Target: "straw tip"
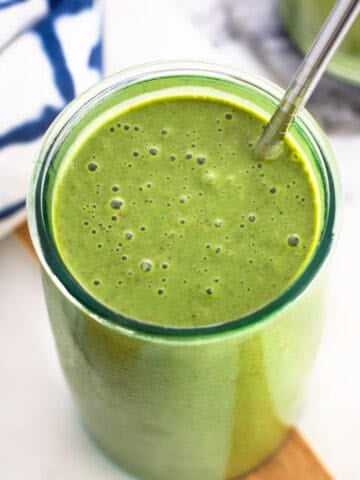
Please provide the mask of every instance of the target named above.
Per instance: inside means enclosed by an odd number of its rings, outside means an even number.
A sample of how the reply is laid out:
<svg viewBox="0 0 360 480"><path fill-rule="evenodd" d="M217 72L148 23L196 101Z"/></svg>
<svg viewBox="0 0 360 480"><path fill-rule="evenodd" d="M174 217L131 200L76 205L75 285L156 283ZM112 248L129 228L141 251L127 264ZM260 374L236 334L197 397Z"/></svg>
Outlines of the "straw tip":
<svg viewBox="0 0 360 480"><path fill-rule="evenodd" d="M269 161L270 160L275 160L279 157L283 150L284 143L282 139L274 142L267 142L263 135L258 142L254 150L255 155L256 159L261 160Z"/></svg>

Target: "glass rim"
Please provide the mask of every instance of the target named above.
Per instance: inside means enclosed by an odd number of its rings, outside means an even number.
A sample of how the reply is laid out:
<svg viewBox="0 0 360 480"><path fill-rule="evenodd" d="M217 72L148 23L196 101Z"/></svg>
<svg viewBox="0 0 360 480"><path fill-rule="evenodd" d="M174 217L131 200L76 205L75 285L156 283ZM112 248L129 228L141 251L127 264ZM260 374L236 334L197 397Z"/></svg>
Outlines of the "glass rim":
<svg viewBox="0 0 360 480"><path fill-rule="evenodd" d="M44 183L52 157L49 152L58 136L62 134L69 122L89 107L97 105L94 101L100 97L105 100L107 94L117 91L123 87L149 79L163 78L165 73L169 76L207 77L248 86L256 93L276 105L283 94L283 89L259 76L220 64L194 60L177 60L147 63L123 70L102 80L73 100L58 116L47 130L30 182L27 200L27 206L30 234L37 254L44 269L60 291L64 295L87 315L112 327L124 328L130 331L167 337L199 337L206 335L237 331L248 326L262 323L269 317L294 302L310 285L324 265L331 251L338 221L337 208L338 199L337 170L332 151L321 128L309 113L305 110L300 113L295 122L316 150L321 171L321 187L324 193L325 216L317 245L314 250L313 256L298 277L279 296L259 309L239 318L221 323L193 327L180 327L156 325L127 317L108 308L83 289L70 274L60 257L50 237L44 214ZM44 242L51 248L44 249Z"/></svg>

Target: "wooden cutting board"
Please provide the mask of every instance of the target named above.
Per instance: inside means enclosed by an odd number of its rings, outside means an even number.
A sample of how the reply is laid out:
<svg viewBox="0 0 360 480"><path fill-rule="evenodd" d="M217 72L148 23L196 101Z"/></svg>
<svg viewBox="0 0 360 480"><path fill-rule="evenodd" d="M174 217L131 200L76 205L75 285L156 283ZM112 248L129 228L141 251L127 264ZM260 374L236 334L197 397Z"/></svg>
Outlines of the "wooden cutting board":
<svg viewBox="0 0 360 480"><path fill-rule="evenodd" d="M309 446L296 429L292 429L287 439L280 449L272 458L257 469L243 478L243 480L334 480L334 477L326 470ZM27 225L23 223L15 232L15 236L32 256L36 260L36 255L31 242L28 230Z"/></svg>

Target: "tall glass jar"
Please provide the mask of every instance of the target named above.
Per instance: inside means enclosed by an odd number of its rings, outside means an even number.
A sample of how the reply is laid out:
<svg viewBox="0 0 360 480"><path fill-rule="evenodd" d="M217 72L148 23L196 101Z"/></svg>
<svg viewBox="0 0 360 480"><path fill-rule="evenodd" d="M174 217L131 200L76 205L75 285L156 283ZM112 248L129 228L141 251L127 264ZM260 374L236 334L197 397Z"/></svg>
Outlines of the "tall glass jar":
<svg viewBox="0 0 360 480"><path fill-rule="evenodd" d="M335 3L335 0L279 0L279 8L281 17L284 25L290 37L298 48L304 53L308 50L326 19ZM328 66L328 72L339 79L355 85L360 85L360 18L357 18Z"/></svg>
<svg viewBox="0 0 360 480"><path fill-rule="evenodd" d="M288 289L268 305L245 317L223 324L194 328L176 328L151 325L123 317L95 300L70 276L56 249L50 227L50 217L53 187L59 165L59 149L66 148L89 123L115 105L136 103L139 98L155 98L164 92L179 91L214 95L219 98L231 99L269 118L282 95L280 89L260 78L222 66L195 62L174 62L152 64L129 69L106 79L72 102L55 121L46 135L34 172L28 196L28 212L31 235L42 265L43 281L48 311L63 371L87 429L101 448L124 469L145 480L218 480L229 479L252 469L265 460L281 444L297 414L308 375L317 350L324 319L324 291L327 261L337 234L337 175L332 153L322 131L308 113L302 112L291 130L291 138L306 160L317 184L321 222L320 237L311 261Z"/></svg>

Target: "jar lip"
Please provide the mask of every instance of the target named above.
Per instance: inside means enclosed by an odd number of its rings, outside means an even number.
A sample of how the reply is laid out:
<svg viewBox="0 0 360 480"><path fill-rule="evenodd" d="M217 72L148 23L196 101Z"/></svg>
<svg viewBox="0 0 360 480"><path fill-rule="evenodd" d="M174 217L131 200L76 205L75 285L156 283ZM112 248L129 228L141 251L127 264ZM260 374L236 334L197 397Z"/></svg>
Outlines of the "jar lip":
<svg viewBox="0 0 360 480"><path fill-rule="evenodd" d="M303 110L296 121L306 137L316 149L323 179L324 201L326 213L318 244L311 259L299 276L281 295L263 307L243 317L222 323L196 327L180 327L156 325L129 318L110 309L96 300L73 279L63 263L50 237L45 219L44 191L46 177L51 157L50 151L58 137L64 134L67 124L77 116L81 115L81 111L96 104L98 97L105 98L110 92L119 90L131 84L142 82L145 78L154 79L166 76L208 77L219 80L226 80L236 84L246 85L259 95L264 96L276 104L283 94L281 88L258 76L219 64L188 60L154 62L132 67L114 74L99 82L70 103L56 119L47 131L39 157L34 168L28 192L27 205L30 232L34 246L43 268L64 296L87 315L114 328L124 328L130 331L161 336L188 337L198 338L205 335L237 331L247 326L261 323L271 315L285 307L301 295L325 264L331 250L337 226L337 210L336 206L338 199L337 170L331 149L321 129L308 112Z"/></svg>

